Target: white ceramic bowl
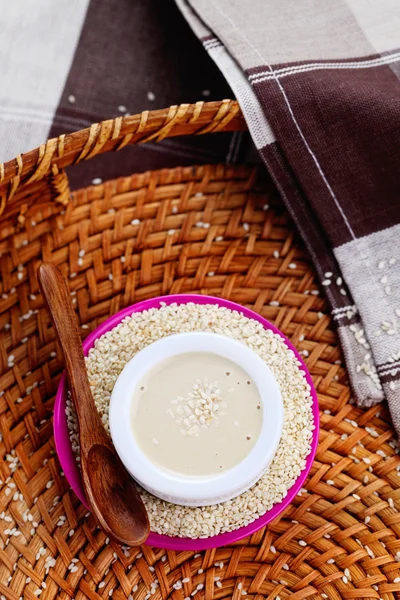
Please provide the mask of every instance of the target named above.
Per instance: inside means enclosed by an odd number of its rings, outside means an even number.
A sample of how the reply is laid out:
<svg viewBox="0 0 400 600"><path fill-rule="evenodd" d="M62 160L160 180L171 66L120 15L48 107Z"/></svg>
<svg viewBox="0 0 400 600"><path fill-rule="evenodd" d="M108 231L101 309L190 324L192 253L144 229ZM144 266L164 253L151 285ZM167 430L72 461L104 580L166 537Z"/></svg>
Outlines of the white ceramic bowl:
<svg viewBox="0 0 400 600"><path fill-rule="evenodd" d="M115 447L123 463L134 479L145 489L155 496L172 503L190 506L198 506L211 505L231 499L247 490L258 480L268 467L274 455L281 436L284 416L282 399L278 384L271 370L258 354L242 343L226 336L207 332L189 332L169 336L157 341L143 349L128 362L117 380L112 393L109 418L111 434ZM195 477L187 476L165 470L151 462L142 451L135 438L131 425L131 414L134 391L144 375L158 363L170 357L191 352L203 352L214 352L234 362L247 372L257 386L262 402L262 424L260 434L254 446L247 456L234 467L219 474Z"/></svg>

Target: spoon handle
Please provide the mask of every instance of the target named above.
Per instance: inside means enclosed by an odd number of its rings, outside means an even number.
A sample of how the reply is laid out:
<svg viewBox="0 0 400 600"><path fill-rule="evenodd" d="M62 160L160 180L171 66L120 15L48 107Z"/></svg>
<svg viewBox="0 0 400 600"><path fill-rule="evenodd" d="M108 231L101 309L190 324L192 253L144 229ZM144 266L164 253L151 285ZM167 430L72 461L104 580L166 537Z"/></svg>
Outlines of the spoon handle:
<svg viewBox="0 0 400 600"><path fill-rule="evenodd" d="M109 445L109 440L102 425L101 420L94 403L88 380L85 361L78 325L78 320L73 308L66 280L59 269L51 263L43 263L38 269L38 279L42 293L49 310L65 360L66 371L69 379L71 395L75 406L80 430L86 434L80 436L81 444L81 452L83 452L96 441ZM87 433L90 432L90 443L86 447Z"/></svg>

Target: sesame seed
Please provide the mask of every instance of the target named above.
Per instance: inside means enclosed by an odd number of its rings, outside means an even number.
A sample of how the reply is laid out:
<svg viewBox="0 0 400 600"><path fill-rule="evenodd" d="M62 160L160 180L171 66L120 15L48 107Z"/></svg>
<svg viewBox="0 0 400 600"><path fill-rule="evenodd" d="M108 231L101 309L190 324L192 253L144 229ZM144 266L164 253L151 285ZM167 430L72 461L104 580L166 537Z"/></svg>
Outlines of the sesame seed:
<svg viewBox="0 0 400 600"><path fill-rule="evenodd" d="M68 97L68 101L70 104L74 104L76 101L76 97L73 95L69 95Z"/></svg>
<svg viewBox="0 0 400 600"><path fill-rule="evenodd" d="M150 517L151 531L172 536L177 535L194 539L200 537L204 538L234 530L249 524L282 499L282 495L291 487L301 471L310 449L311 431L313 427L312 412L312 400L307 382L295 356L291 353L280 336L260 327L258 322L227 309L213 305L178 305L174 304L140 313L134 313L95 342L86 359L89 381L92 387L95 404L100 413L105 430L109 431L108 414L110 390L127 361L148 344L169 335L186 331L213 331L235 327L237 339L256 351L271 369L280 386L288 390L283 399L285 410L290 410L293 418L285 420L279 451L267 471L253 488L230 501L218 504L212 511L212 523L206 507L198 508L168 505L143 490L141 494ZM77 424L72 404L70 399L67 403L67 418L74 452L79 458L79 439L77 435ZM179 404L171 404L170 409L174 412ZM221 562L215 565L223 570L225 564ZM215 388L215 404L218 395ZM271 553L277 552L272 545ZM165 554L160 560L167 561ZM294 444L288 440L296 440Z"/></svg>
<svg viewBox="0 0 400 600"><path fill-rule="evenodd" d="M98 177L92 180L92 184L94 185L98 185L102 183L102 179Z"/></svg>
<svg viewBox="0 0 400 600"><path fill-rule="evenodd" d="M151 102L153 102L155 99L156 98L154 93L152 91L148 91L147 96L148 100Z"/></svg>

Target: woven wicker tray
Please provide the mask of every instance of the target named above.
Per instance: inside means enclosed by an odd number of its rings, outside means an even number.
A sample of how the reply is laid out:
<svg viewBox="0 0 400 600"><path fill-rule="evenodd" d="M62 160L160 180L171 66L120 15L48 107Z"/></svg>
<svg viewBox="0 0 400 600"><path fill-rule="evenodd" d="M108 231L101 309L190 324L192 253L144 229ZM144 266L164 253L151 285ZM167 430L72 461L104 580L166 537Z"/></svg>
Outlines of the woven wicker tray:
<svg viewBox="0 0 400 600"><path fill-rule="evenodd" d="M107 151L114 151L126 145L176 135L243 129L245 125L236 102L189 105L108 121L57 139L0 167L1 218L0 223L0 423L2 438L0 445L0 594L9 600L28 599L54 599L145 598L155 579L159 580L153 598L182 600L196 593L195 598L269 598L392 599L400 596L398 560L400 556L400 462L386 409L380 405L363 412L353 405L336 333L318 289L310 262L277 195L264 173L250 167L205 166L149 172L111 181L70 193L64 167ZM160 294L197 292L220 296L249 306L276 324L303 353L318 391L321 410L320 446L305 489L275 522L236 545L198 554L156 550L149 547L128 550L109 543L68 487L55 456L51 423L54 395L62 370L59 350L38 290L36 268L44 260L56 262L68 278L84 336L108 316L134 302ZM209 228L195 226L199 221L210 224Z"/></svg>

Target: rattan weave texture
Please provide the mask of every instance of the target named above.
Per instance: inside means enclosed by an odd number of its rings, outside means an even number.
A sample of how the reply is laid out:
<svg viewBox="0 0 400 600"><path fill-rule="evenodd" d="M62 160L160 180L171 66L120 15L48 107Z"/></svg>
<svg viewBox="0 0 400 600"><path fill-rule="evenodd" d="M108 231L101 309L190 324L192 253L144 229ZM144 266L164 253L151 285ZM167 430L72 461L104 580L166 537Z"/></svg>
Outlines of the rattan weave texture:
<svg viewBox="0 0 400 600"><path fill-rule="evenodd" d="M182 600L188 597L211 599L268 598L391 599L400 597L400 489L400 460L386 408L378 405L364 412L353 405L338 340L308 257L267 175L251 167L202 166L144 173L79 190L67 198L67 181L63 176L65 206L51 200L56 197L54 168L60 151L60 140L47 145L56 149L45 165L46 148L14 160L1 169L4 211L0 224L0 425L2 437L0 447L0 596L8 600L35 599L63 599L145 598L154 583L152 598ZM321 410L320 446L305 489L277 521L237 545L194 555L150 548L124 549L110 544L69 488L55 456L51 420L54 395L62 369L59 350L38 290L36 270L42 260L55 261L67 275L84 336L108 316L134 302L160 294L197 292L224 297L251 307L276 324L303 353L318 392ZM203 106L201 132L214 121L220 108ZM165 128L165 116L147 115L146 123L156 123L152 135ZM71 160L82 155L89 134L82 132L80 153L75 146ZM244 124L235 107L235 128ZM186 108L184 119L193 116L194 106ZM128 117L137 125L144 117ZM64 150L71 142L66 135Z"/></svg>

